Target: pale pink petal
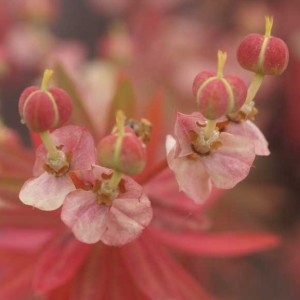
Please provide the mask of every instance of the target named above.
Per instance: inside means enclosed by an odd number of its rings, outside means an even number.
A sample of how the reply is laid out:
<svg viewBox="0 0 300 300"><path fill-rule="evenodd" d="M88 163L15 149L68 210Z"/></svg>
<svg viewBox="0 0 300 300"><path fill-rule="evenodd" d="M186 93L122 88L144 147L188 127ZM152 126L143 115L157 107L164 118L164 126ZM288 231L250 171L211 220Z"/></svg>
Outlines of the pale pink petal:
<svg viewBox="0 0 300 300"><path fill-rule="evenodd" d="M194 113L190 115L186 115L181 113L177 113L177 117L175 125L175 130L174 134L176 138L176 140L179 146L180 150L178 156L183 157L193 153L193 151L191 147L191 143L190 136L189 132L192 131L198 132L199 130L199 124L203 124L206 122L205 121L200 113Z"/></svg>
<svg viewBox="0 0 300 300"><path fill-rule="evenodd" d="M253 142L255 147L255 151L256 155L267 156L270 154L269 148L268 147L268 143L263 134L260 130L254 123L249 120L246 121L241 123L237 123L231 122L230 123L226 128L226 132L230 133L234 135L242 136L247 138Z"/></svg>
<svg viewBox="0 0 300 300"><path fill-rule="evenodd" d="M167 135L166 140L166 145L165 143L167 156L169 154L171 150L175 147L176 143L176 141L173 136L169 135Z"/></svg>
<svg viewBox="0 0 300 300"><path fill-rule="evenodd" d="M102 237L107 228L107 220L109 211L109 207L105 205L101 205L97 204L97 199L95 193L91 191L77 190L68 194L68 195L65 199L62 209L61 216L62 220L67 226L71 228L76 238L81 241L89 244L98 242Z"/></svg>
<svg viewBox="0 0 300 300"><path fill-rule="evenodd" d="M33 206L39 209L48 211L57 209L61 206L67 194L75 189L75 188L71 180L68 176L64 176L56 177L45 172L38 177L27 180L24 184L20 192L19 197L24 204Z"/></svg>
<svg viewBox="0 0 300 300"><path fill-rule="evenodd" d="M103 235L102 241L106 244L118 246L126 244L134 240L141 234L144 229L150 222L152 218L152 211L151 204L147 196L142 192L142 194L140 190L138 196L136 192L131 190L127 193L121 194L119 198L115 199L110 209L110 213L107 222L107 231Z"/></svg>
<svg viewBox="0 0 300 300"><path fill-rule="evenodd" d="M58 147L66 154L71 153L71 160L70 169L73 170L86 169L90 169L91 165L95 163L96 158L94 142L92 137L86 128L78 126L72 125L68 125L55 130L50 134L54 144ZM34 176L37 176L44 172L44 165L46 161L47 153L45 148L43 144L38 147L36 151L36 160L34 165L33 172Z"/></svg>
<svg viewBox="0 0 300 300"><path fill-rule="evenodd" d="M174 173L180 189L182 191L192 199L195 203L199 204L204 202L208 197L212 187L210 178L202 162L201 158L192 159L185 157L174 157L174 149L169 152L167 158L169 167Z"/></svg>
<svg viewBox="0 0 300 300"><path fill-rule="evenodd" d="M222 132L219 139L223 145L218 149L214 153L207 156L203 156L201 160L210 176L213 183L217 188L228 189L233 187L247 176L249 172L255 157L254 146L252 142L247 139L240 136L235 136L228 133Z"/></svg>

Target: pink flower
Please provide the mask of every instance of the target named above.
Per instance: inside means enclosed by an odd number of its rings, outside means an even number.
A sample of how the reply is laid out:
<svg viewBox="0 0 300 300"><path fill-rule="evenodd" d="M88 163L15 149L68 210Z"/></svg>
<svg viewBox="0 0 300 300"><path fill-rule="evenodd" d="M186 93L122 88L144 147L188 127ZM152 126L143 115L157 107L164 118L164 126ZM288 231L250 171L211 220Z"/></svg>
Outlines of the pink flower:
<svg viewBox="0 0 300 300"><path fill-rule="evenodd" d="M36 152L36 158L33 170L34 177L25 182L19 194L20 200L25 204L34 206L42 210L55 210L61 206L66 195L76 188L68 175L69 170L90 169L95 160L95 151L93 139L86 129L78 126L69 125L58 129L51 133L51 137L54 144L58 150L58 155L53 159L49 159L47 151L44 145L40 145Z"/></svg>
<svg viewBox="0 0 300 300"><path fill-rule="evenodd" d="M180 188L184 192L197 203L201 203L206 200L213 186L223 189L229 189L233 187L247 176L254 160L255 156L253 143L248 139L241 136L237 136L224 132L219 133L216 129L208 139L204 139L204 131L205 121L201 114L196 113L191 115L185 115L178 112L175 127L175 140L172 136L168 136L166 145L168 162L170 169L174 171L177 180Z"/></svg>
<svg viewBox="0 0 300 300"><path fill-rule="evenodd" d="M78 189L68 194L64 202L61 215L63 221L73 232L77 239L85 243L95 243L101 240L104 244L119 246L130 242L138 237L146 226L150 223L152 216L151 204L142 187L129 177L123 175L120 182L116 188L110 188L109 181L113 172L109 169L94 165L91 171L82 172L78 172L79 180L83 182L84 186L90 186L91 188L87 190L82 189Z"/></svg>

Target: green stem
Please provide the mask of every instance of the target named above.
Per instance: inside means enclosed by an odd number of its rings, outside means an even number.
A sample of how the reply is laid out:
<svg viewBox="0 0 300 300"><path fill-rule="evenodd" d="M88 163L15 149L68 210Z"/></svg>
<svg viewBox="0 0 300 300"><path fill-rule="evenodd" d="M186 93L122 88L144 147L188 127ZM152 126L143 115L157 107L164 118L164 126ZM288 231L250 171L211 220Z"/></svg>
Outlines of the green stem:
<svg viewBox="0 0 300 300"><path fill-rule="evenodd" d="M46 131L39 133L42 141L44 145L47 150L49 158L55 158L57 155L58 151L52 140L51 136L49 131Z"/></svg>
<svg viewBox="0 0 300 300"><path fill-rule="evenodd" d="M205 140L207 140L212 136L214 129L215 131L217 120L207 120L206 126L205 129L204 136Z"/></svg>

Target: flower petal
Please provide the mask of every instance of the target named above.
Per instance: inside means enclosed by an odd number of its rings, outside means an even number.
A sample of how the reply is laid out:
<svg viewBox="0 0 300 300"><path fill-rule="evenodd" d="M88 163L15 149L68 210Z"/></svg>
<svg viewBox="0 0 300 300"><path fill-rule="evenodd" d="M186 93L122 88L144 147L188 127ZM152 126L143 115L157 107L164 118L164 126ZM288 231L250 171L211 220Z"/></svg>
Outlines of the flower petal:
<svg viewBox="0 0 300 300"><path fill-rule="evenodd" d="M62 220L67 226L71 228L73 232L77 239L85 243L89 244L98 242L102 238L103 234L107 229L107 220L109 211L109 207L105 205L98 205L95 193L91 191L77 190L70 193L66 198L63 205L61 215Z"/></svg>
<svg viewBox="0 0 300 300"><path fill-rule="evenodd" d="M33 206L39 209L48 211L57 209L61 206L67 194L75 188L70 178L67 176L56 177L45 172L38 177L30 179L25 182L20 192L19 197L24 204Z"/></svg>
<svg viewBox="0 0 300 300"><path fill-rule="evenodd" d="M205 168L200 159L192 159L185 157L179 157L175 158L174 151L174 147L169 153L167 157L168 163L170 168L175 174L180 190L190 197L194 202L199 204L204 202L208 197L211 190L211 182L208 174Z"/></svg>
<svg viewBox="0 0 300 300"><path fill-rule="evenodd" d="M230 133L234 135L242 136L247 138L253 142L255 147L255 151L256 155L266 156L270 154L270 152L268 148L268 143L263 134L260 130L254 123L249 120L246 121L241 123L237 123L231 122L230 123L226 128L226 132Z"/></svg>
<svg viewBox="0 0 300 300"><path fill-rule="evenodd" d="M94 142L92 137L86 128L78 126L72 125L68 125L55 130L51 133L51 137L55 145L60 148L66 154L71 153L71 163L70 168L71 170L90 169L92 164L95 163L96 158ZM43 166L44 166L46 160L47 152L43 144L37 148L36 153L36 159L33 170L34 176L37 176L44 172Z"/></svg>
<svg viewBox="0 0 300 300"><path fill-rule="evenodd" d="M176 140L180 149L179 154L180 157L184 157L194 152L191 148L190 133L190 131L198 132L199 130L199 125L201 124L205 124L205 120L204 119L200 113L194 113L190 115L186 115L181 113L177 113L177 118L176 120L174 134L176 138Z"/></svg>
<svg viewBox="0 0 300 300"><path fill-rule="evenodd" d="M102 241L106 244L118 246L126 244L137 238L141 234L144 229L150 222L152 218L152 211L150 202L147 196L143 193L140 195L132 198L128 198L124 195L120 198L115 199L111 208L110 209L110 213L107 222L107 230L103 235Z"/></svg>
<svg viewBox="0 0 300 300"><path fill-rule="evenodd" d="M207 156L203 156L201 160L210 176L213 183L217 188L228 189L233 187L247 176L249 172L253 162L255 158L254 146L252 142L247 139L240 136L236 136L222 132L219 139L223 145L215 152Z"/></svg>

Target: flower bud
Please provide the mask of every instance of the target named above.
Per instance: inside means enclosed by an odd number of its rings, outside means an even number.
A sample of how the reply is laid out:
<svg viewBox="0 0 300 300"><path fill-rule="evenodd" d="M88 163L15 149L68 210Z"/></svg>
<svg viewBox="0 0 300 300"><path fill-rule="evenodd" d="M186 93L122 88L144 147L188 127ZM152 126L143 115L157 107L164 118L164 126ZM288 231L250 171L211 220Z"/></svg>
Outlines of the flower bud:
<svg viewBox="0 0 300 300"><path fill-rule="evenodd" d="M205 118L212 120L219 118L225 115L236 111L241 108L245 101L247 93L247 89L246 85L244 81L238 77L233 75L227 75L221 78L217 77L214 72L209 72L205 71L198 74L195 79L193 85L193 91L196 96L196 100L200 111Z"/></svg>
<svg viewBox="0 0 300 300"><path fill-rule="evenodd" d="M134 175L140 173L144 169L146 162L146 150L145 146L141 140L135 135L132 129L125 127L124 134L120 136L119 132L115 132L103 138L99 143L97 147L97 152L99 163L103 166L114 170L124 174L130 175Z"/></svg>
<svg viewBox="0 0 300 300"><path fill-rule="evenodd" d="M197 95L197 92L201 85L208 79L212 77L216 76L216 72L210 71L203 71L199 73L198 73L195 78L192 85L192 90L193 94L196 98Z"/></svg>
<svg viewBox="0 0 300 300"><path fill-rule="evenodd" d="M200 72L194 79L192 87L193 94L196 96L196 100L200 111L204 117L210 120L215 120L223 116L236 111L244 104L247 94L247 88L245 82L237 76L231 75L227 75L223 76L223 70L227 57L227 53L218 50L218 65L217 72L207 71Z"/></svg>
<svg viewBox="0 0 300 300"><path fill-rule="evenodd" d="M71 114L72 108L72 102L68 94L62 89L55 87L53 87L45 91L36 86L32 86L25 89L22 93L19 100L19 112L23 122L28 126L30 130L37 132L41 132L59 127L66 122L69 118Z"/></svg>
<svg viewBox="0 0 300 300"><path fill-rule="evenodd" d="M237 57L238 61L243 68L250 71L254 72L258 74L267 75L280 75L286 68L288 63L289 57L289 53L288 48L285 42L281 39L270 35L273 21L272 18L266 17L266 31L265 35L257 34L251 34L245 37L241 42L238 48L237 53Z"/></svg>

